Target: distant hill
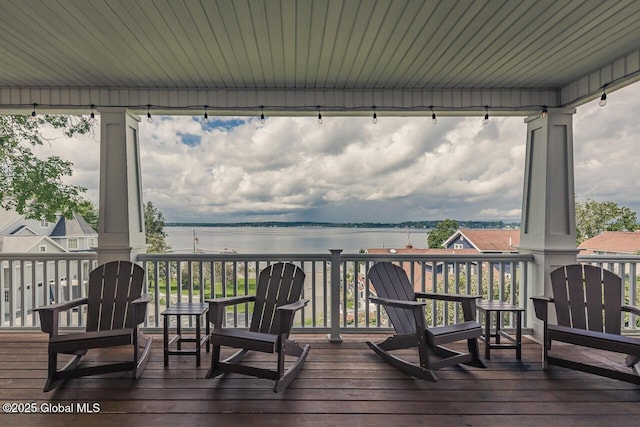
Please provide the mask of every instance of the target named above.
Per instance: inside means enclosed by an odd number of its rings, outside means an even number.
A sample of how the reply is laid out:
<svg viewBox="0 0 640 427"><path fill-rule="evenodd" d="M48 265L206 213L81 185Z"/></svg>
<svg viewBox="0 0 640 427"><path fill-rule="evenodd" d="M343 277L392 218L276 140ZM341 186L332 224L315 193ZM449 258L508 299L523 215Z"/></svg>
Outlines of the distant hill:
<svg viewBox="0 0 640 427"><path fill-rule="evenodd" d="M183 222L167 222L164 226L171 227L333 227L356 228L418 228L431 229L435 228L440 221L409 221L397 223L376 223L372 222L354 223L313 222L302 221L297 222L248 222L226 223L205 223ZM456 220L461 228L488 228L492 229L509 228L518 228L520 223L505 223L502 221L464 221Z"/></svg>

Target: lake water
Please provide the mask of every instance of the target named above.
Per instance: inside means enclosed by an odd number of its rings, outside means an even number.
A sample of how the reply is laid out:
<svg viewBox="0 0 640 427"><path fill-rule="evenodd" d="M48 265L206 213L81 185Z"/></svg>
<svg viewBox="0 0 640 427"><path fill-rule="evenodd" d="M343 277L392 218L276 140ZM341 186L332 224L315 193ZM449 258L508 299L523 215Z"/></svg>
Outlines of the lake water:
<svg viewBox="0 0 640 427"><path fill-rule="evenodd" d="M218 253L232 250L238 253L324 253L331 249L342 249L344 253L358 253L360 249L375 248L404 248L409 242L415 247L426 247L429 229L409 229L393 228L389 229L325 227L165 227L168 243L174 252L194 252L194 235L197 240L196 251L208 253Z"/></svg>

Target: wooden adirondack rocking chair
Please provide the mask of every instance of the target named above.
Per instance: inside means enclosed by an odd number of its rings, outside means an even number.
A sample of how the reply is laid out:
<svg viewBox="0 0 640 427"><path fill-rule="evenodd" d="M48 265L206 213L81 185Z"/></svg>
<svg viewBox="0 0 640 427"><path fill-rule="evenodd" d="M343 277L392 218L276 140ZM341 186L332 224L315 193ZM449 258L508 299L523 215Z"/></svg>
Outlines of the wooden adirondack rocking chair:
<svg viewBox="0 0 640 427"><path fill-rule="evenodd" d="M368 346L385 361L410 376L431 381L438 381L434 371L447 366L463 364L481 368L486 367L480 359L477 338L482 335L481 325L474 320L476 310L475 306L478 296L425 293L415 292L403 268L388 262L378 262L369 269L368 276L375 289L377 297L370 297L371 301L383 305L397 334L378 344L367 342ZM425 324L424 301L417 301L417 298L445 301L454 301L462 304L464 322L456 324L427 328ZM390 351L415 347L418 351L420 364L411 363L390 353ZM457 352L443 345L465 340L467 341L468 352Z"/></svg>
<svg viewBox="0 0 640 427"><path fill-rule="evenodd" d="M125 261L114 261L99 266L90 272L89 279L88 297L42 307L35 309L39 314L42 331L49 334L48 357L48 378L43 391L50 391L60 386L65 380L85 376L131 370L133 378L137 378L141 375L149 356L152 338L143 336L137 326L144 322L147 304L151 298L150 294L141 295L145 271L138 265ZM84 367L77 367L81 358L90 349L110 347L128 345L134 347L131 361ZM60 335L58 326L60 313L73 309L80 310L83 305L87 305L86 314L86 332ZM62 369L57 369L58 357L60 353L74 355ZM142 353L138 347L143 347Z"/></svg>
<svg viewBox="0 0 640 427"><path fill-rule="evenodd" d="M545 369L550 364L638 384L640 384L640 371L638 364L640 357L640 338L621 335L622 313L627 312L640 316L640 308L623 304L623 279L610 271L595 266L576 264L558 268L551 272L551 278L553 297L532 297L536 316L544 323L543 352L543 364ZM563 357L559 354L553 356L549 355L552 341L556 341L628 355L625 362L633 371L627 372L610 367L592 365ZM558 324L549 323L548 305L554 305Z"/></svg>
<svg viewBox="0 0 640 427"><path fill-rule="evenodd" d="M289 263L278 263L267 267L260 272L255 295L210 299L209 320L215 325L211 334L212 354L211 366L206 375L207 378L212 378L227 372L232 372L274 380L274 392L281 392L294 380L308 354L310 346L301 347L294 341L289 339L295 313L309 302L300 299L305 278L305 274L301 268ZM225 306L254 301L254 307L249 330L224 327ZM249 350L277 354L276 369L259 368L239 363ZM221 346L233 347L240 349L225 360L220 360ZM296 356L297 360L289 368L285 369L285 355Z"/></svg>

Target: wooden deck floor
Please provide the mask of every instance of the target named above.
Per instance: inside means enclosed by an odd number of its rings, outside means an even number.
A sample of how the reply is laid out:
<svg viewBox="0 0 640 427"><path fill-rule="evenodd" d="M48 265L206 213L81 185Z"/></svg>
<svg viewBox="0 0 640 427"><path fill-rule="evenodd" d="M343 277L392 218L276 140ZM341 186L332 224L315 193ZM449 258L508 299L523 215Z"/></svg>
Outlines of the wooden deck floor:
<svg viewBox="0 0 640 427"><path fill-rule="evenodd" d="M46 336L42 334L22 334L0 333L0 403L36 403L36 407L55 408L80 402L98 403L100 412L95 414L72 413L68 414L8 414L0 411L0 426L46 425L51 426L86 425L183 426L281 426L298 425L321 426L570 426L637 425L640 414L640 389L634 385L559 368L542 371L540 360L540 346L530 341L524 344L522 362L516 362L513 350L494 350L487 369L467 368L451 368L439 371L440 382L432 383L407 377L381 361L364 343L366 336L346 335L342 344L330 344L323 335L300 335L296 337L299 342L312 344L311 352L297 380L283 393L273 394L271 381L233 375L221 380L203 378L210 362L207 354L200 368L196 368L194 356L172 356L169 368L164 368L162 358L162 337L156 335L151 359L141 378L135 381L118 374L72 380L54 392L42 393L46 372ZM260 363L266 363L264 354L248 359ZM90 357L114 358L113 349L111 354L95 354Z"/></svg>

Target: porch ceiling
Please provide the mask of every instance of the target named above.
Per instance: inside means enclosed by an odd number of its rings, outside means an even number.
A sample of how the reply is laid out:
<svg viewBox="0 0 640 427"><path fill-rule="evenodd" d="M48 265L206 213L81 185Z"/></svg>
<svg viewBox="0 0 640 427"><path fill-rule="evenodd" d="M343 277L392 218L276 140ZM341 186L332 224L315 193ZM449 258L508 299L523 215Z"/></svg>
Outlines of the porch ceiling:
<svg viewBox="0 0 640 427"><path fill-rule="evenodd" d="M142 111L147 103L164 112L180 113L208 105L225 113L258 109L261 104L275 112L298 112L317 108L347 114L368 112L374 104L381 110L406 114L421 112L431 105L451 114L479 110L486 104L505 113L525 114L542 106L573 107L599 96L604 85L610 91L638 80L640 68L640 1L479 0L475 1L428 0L306 0L186 0L182 1L160 0L4 0L0 6L0 110L29 109L32 103L55 109L86 109L88 105L125 106Z"/></svg>

